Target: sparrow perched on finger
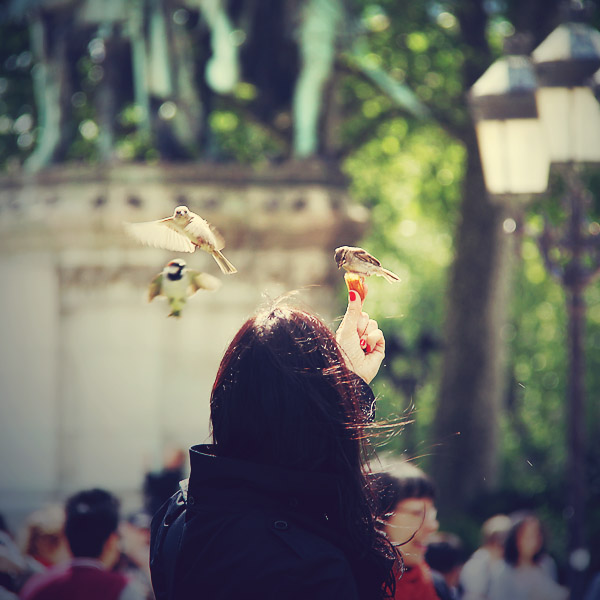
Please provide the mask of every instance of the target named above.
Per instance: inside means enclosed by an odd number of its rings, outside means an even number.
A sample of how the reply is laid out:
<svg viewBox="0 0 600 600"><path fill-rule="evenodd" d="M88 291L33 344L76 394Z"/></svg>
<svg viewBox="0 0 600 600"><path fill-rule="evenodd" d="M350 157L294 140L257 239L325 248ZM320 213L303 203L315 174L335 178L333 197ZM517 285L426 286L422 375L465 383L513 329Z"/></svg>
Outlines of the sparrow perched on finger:
<svg viewBox="0 0 600 600"><path fill-rule="evenodd" d="M192 212L185 206L176 207L172 216L156 221L137 223L125 223L125 229L133 237L144 244L173 251L186 252L194 252L197 247L212 255L223 273L228 274L236 273L237 269L230 263L220 251L225 245L224 238L216 228L198 215Z"/></svg>
<svg viewBox="0 0 600 600"><path fill-rule="evenodd" d="M187 268L184 259L175 259L166 264L162 272L153 279L149 287L149 302L158 296L166 297L172 310L168 316L179 317L187 299L200 290L216 291L221 285L221 281L211 275Z"/></svg>
<svg viewBox="0 0 600 600"><path fill-rule="evenodd" d="M335 249L334 257L339 269L342 268L349 273L363 277L374 275L383 277L390 282L400 281L400 278L394 273L382 267L380 261L363 249L358 247L342 246Z"/></svg>

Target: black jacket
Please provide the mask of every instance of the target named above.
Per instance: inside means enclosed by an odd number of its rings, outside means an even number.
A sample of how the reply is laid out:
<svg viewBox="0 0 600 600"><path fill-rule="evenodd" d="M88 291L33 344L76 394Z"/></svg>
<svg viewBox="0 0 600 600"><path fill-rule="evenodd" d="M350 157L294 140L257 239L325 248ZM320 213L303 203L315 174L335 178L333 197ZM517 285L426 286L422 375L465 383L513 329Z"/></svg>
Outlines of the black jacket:
<svg viewBox="0 0 600 600"><path fill-rule="evenodd" d="M334 523L339 501L335 478L322 474L297 472L211 455L211 446L195 446L190 449L191 471L189 483L183 482L180 490L159 510L152 521L151 562L152 580L157 600L193 599L202 600L330 600L334 599L357 600L359 596L350 562L341 542L336 536Z"/></svg>

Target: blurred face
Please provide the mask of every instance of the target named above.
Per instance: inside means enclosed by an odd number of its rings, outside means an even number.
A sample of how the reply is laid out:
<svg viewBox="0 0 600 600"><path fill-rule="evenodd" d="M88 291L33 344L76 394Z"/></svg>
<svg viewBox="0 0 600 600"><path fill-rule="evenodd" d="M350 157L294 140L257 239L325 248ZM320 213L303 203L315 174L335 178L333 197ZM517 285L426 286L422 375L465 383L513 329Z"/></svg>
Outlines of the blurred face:
<svg viewBox="0 0 600 600"><path fill-rule="evenodd" d="M524 522L517 534L517 546L520 559L526 561L531 561L541 548L543 542L541 530L539 523L535 519L531 519Z"/></svg>
<svg viewBox="0 0 600 600"><path fill-rule="evenodd" d="M409 498L399 502L396 506L394 512L387 522L385 530L392 543L396 544L402 553L405 564L409 566L423 563L428 541L432 534L438 530L437 511L432 500L428 498Z"/></svg>
<svg viewBox="0 0 600 600"><path fill-rule="evenodd" d="M30 555L45 566L49 566L62 563L70 559L71 555L69 547L66 538L62 532L52 533L42 533L38 532L32 538L28 544L26 553Z"/></svg>

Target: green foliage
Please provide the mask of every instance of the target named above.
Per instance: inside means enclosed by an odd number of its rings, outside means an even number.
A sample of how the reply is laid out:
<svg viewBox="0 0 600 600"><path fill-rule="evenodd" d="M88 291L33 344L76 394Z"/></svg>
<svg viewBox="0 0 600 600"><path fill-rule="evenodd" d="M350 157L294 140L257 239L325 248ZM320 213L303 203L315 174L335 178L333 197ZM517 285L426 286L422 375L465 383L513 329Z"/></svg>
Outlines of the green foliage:
<svg viewBox="0 0 600 600"><path fill-rule="evenodd" d="M566 522L563 514L567 485L567 436L566 427L569 417L569 408L567 400L568 370L567 300L563 286L547 274L535 239L543 229L542 215L546 215L553 228L565 222L567 215L557 200L566 192L564 182L555 176L549 195L530 207L527 214L525 229L531 235L521 240L519 265L515 277L515 293L512 300L512 318L506 329L506 338L509 343L509 361L510 379L505 414L502 426L502 446L503 466L502 489L521 500L532 498L550 529L551 550L561 559L566 555ZM585 298L587 307L586 330L584 345L587 366L585 387L587 399L586 437L589 496L587 530L600 532L600 516L594 509L600 499L600 481L598 477L599 447L596 441L600 410L596 393L600 385L600 288L592 284L586 289ZM595 565L600 565L600 547L597 536L588 535ZM587 234L596 235L600 213L592 206ZM600 196L596 172L588 173L587 185L596 199Z"/></svg>
<svg viewBox="0 0 600 600"><path fill-rule="evenodd" d="M244 118L242 114L233 110L218 110L211 113L210 120L211 129L214 135L220 158L234 160L243 164L250 164L275 158L282 155L285 149L280 140L274 139L266 129L258 123Z"/></svg>
<svg viewBox="0 0 600 600"><path fill-rule="evenodd" d="M371 230L360 244L379 258L385 266L398 274L402 281L392 285L377 277L368 280L369 292L366 308L384 332L388 341L386 367L375 383L375 391L380 394L377 418L393 420L414 419L401 434L388 439L385 447L413 455L425 455L431 452L431 438L428 432L435 408L439 357L444 311L445 272L452 258L452 236L459 203L464 154L462 146L451 139L438 126L408 124L405 119L395 119L380 125L376 136L347 159L343 167L350 178L353 197L371 209ZM390 153L391 140L397 140L397 149ZM415 390L411 383L412 378L417 378Z"/></svg>
<svg viewBox="0 0 600 600"><path fill-rule="evenodd" d="M33 104L33 89L31 77L32 59L29 49L27 28L22 24L0 24L0 168L18 168L21 161L33 148L35 141L35 110Z"/></svg>
<svg viewBox="0 0 600 600"><path fill-rule="evenodd" d="M565 323L564 294L560 286L548 277L534 240L524 238L521 245L522 260L517 268L515 287L518 292L513 296L511 322L507 324L505 336L510 345L510 376L505 419L503 423L506 483L533 494L543 492L546 488L549 480L560 480L564 465L565 453L564 411L566 354L565 349Z"/></svg>

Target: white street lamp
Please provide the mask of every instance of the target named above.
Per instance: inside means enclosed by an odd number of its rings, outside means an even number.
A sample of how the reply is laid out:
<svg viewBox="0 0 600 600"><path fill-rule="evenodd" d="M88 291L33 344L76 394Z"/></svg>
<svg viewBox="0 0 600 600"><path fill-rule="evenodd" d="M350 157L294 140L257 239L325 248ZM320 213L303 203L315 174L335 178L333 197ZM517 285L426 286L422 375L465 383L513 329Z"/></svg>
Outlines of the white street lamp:
<svg viewBox="0 0 600 600"><path fill-rule="evenodd" d="M530 58L518 52L512 52L508 41L505 48L509 54L493 63L470 90L469 101L475 124L486 187L490 193L495 195L532 194L544 192L547 187L550 162L542 127L538 118L535 95L537 84ZM511 45L517 50L518 39Z"/></svg>
<svg viewBox="0 0 600 600"><path fill-rule="evenodd" d="M555 163L582 162L600 162L600 106L588 84L590 78L600 66L600 32L583 22L570 21L556 28L532 53L532 59L538 80L539 86L536 93L538 110L549 148L551 161ZM578 18L575 14L570 18Z"/></svg>

